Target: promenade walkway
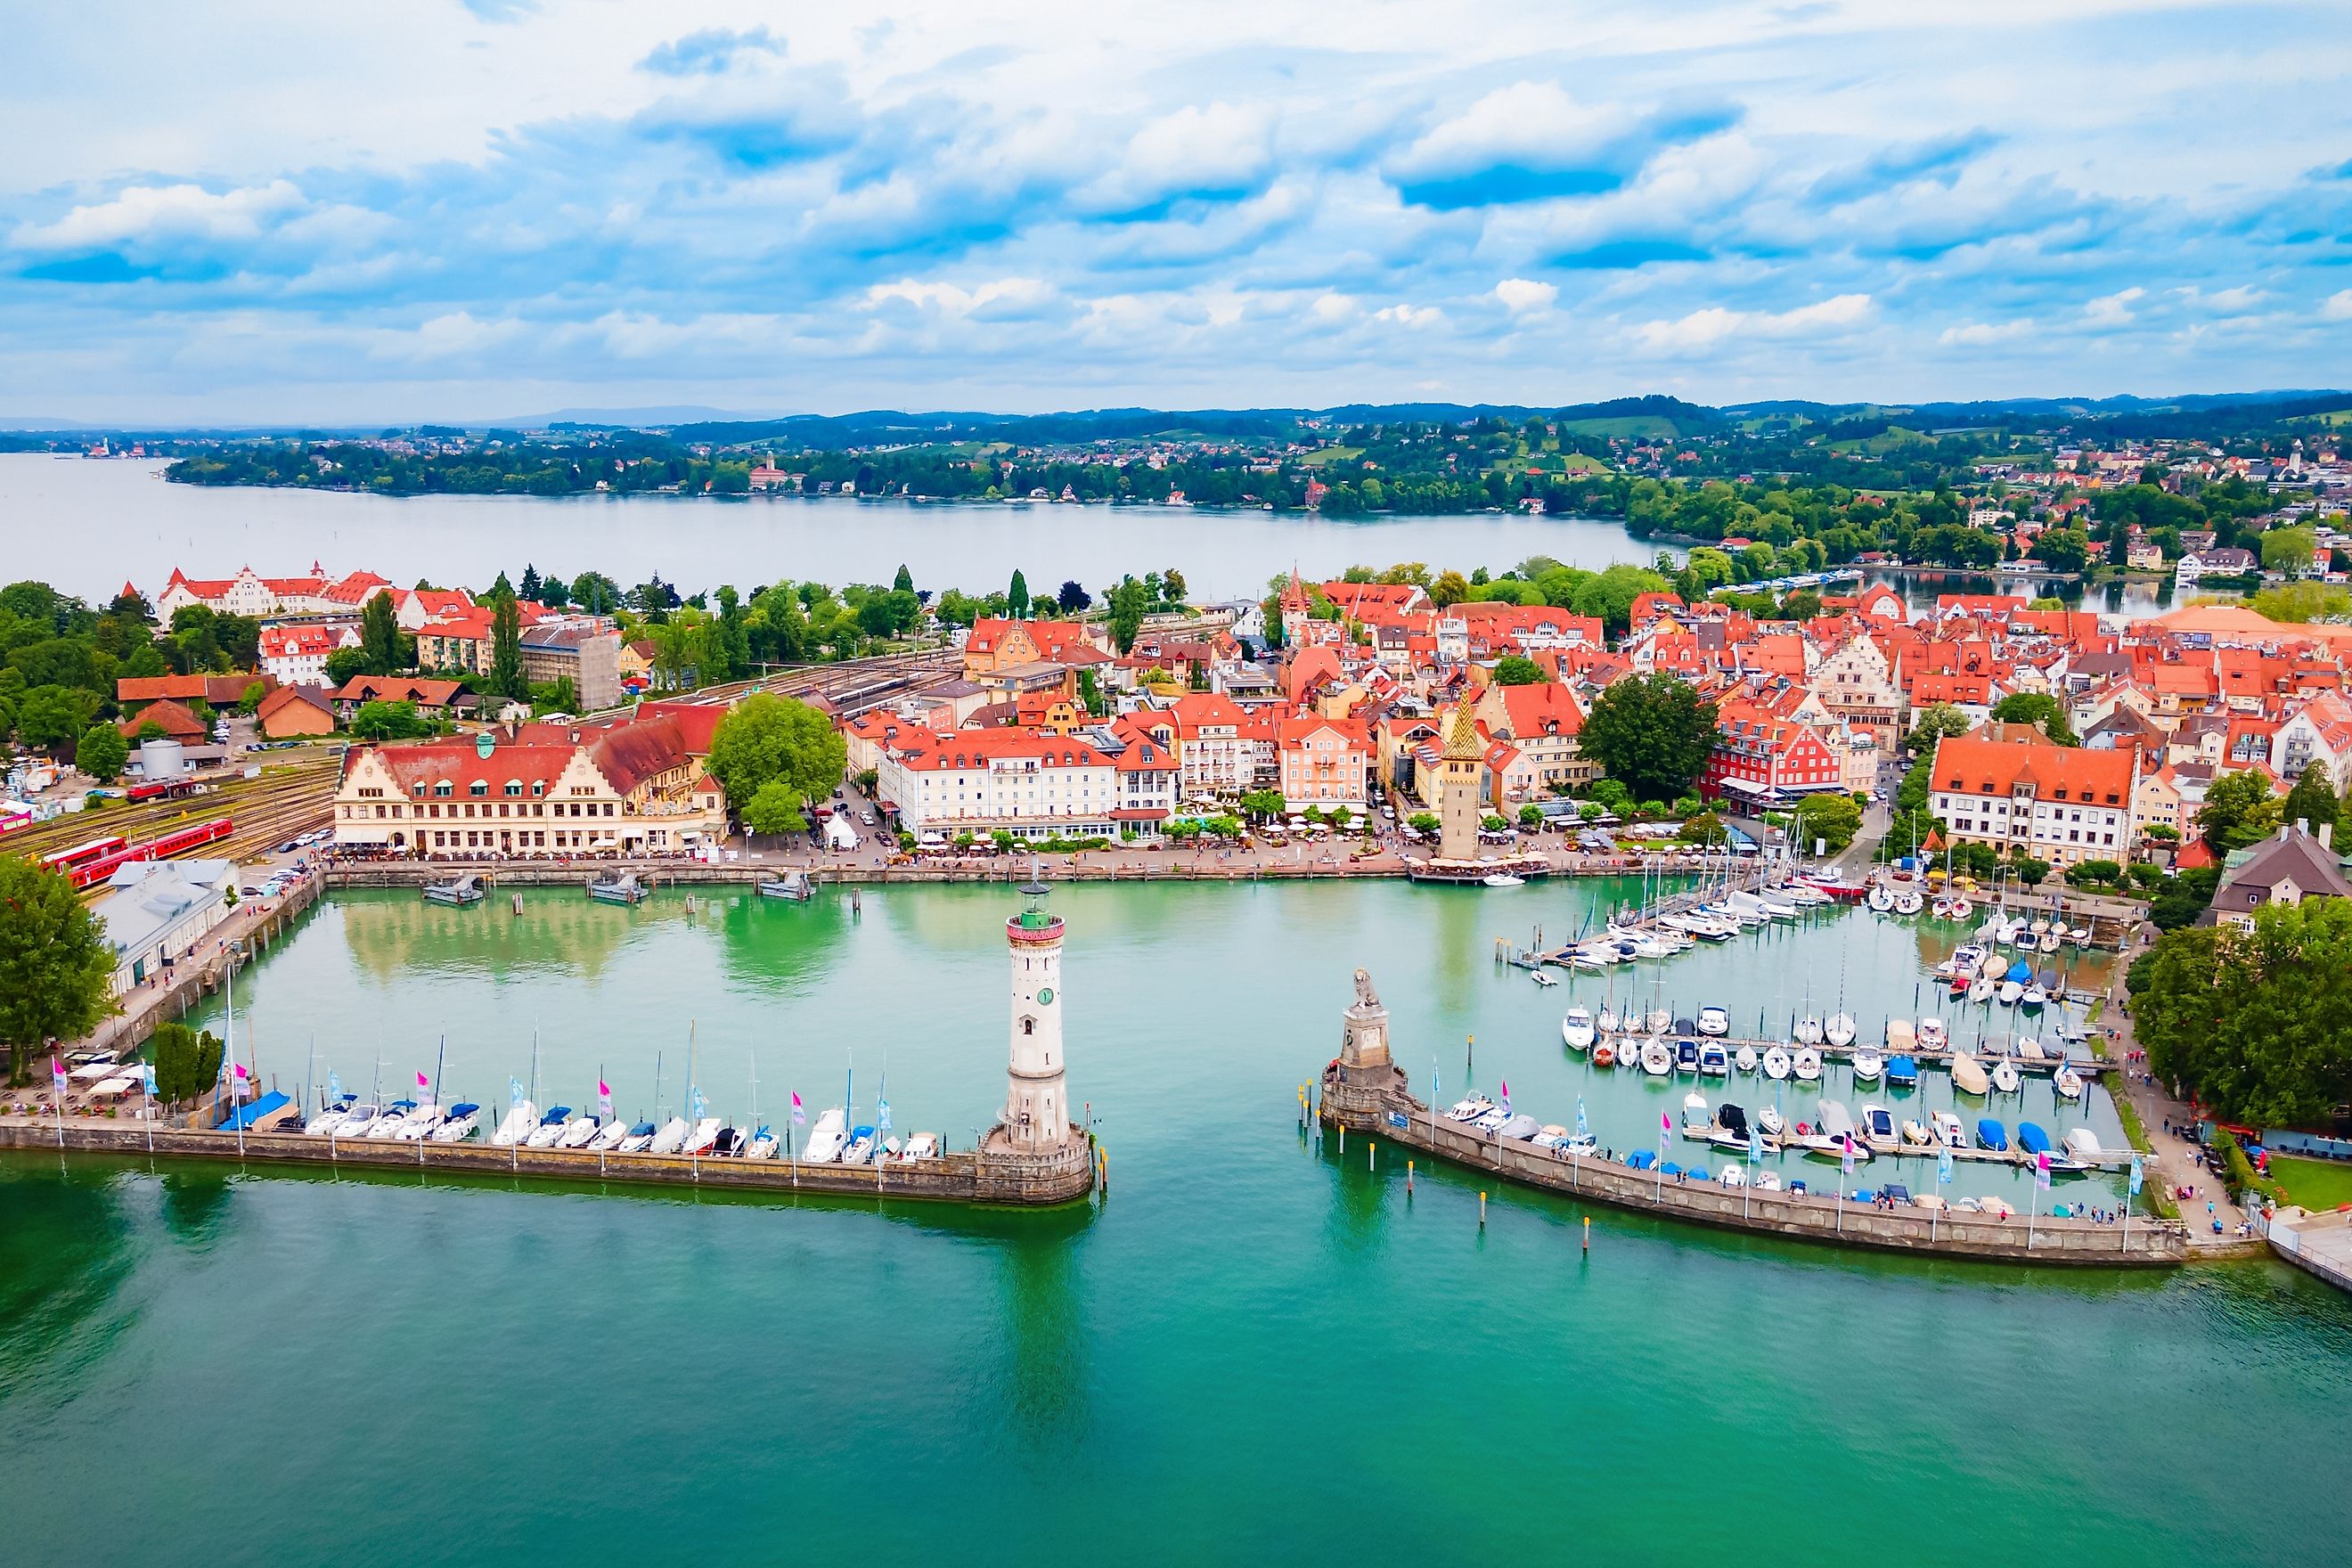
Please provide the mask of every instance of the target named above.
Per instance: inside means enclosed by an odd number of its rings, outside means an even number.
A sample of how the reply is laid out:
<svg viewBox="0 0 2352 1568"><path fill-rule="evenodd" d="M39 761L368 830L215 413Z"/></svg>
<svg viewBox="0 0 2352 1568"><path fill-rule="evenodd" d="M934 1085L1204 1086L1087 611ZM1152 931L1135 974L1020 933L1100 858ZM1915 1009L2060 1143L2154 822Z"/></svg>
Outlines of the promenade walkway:
<svg viewBox="0 0 2352 1568"><path fill-rule="evenodd" d="M2200 1148L2194 1137L2195 1110L2149 1079L2145 1061L2136 1060L2137 1046L2122 977L2125 966L2121 964L2100 1022L2107 1036L2099 1046L2120 1068L2105 1079L2110 1091L2126 1097L2147 1130L2154 1150L2144 1163L2145 1180L2168 1191L2186 1186L2193 1195L2177 1199L2193 1252L2231 1252L2256 1250L2260 1237L2240 1232L2250 1216L2230 1200L2223 1184L2196 1162Z"/></svg>

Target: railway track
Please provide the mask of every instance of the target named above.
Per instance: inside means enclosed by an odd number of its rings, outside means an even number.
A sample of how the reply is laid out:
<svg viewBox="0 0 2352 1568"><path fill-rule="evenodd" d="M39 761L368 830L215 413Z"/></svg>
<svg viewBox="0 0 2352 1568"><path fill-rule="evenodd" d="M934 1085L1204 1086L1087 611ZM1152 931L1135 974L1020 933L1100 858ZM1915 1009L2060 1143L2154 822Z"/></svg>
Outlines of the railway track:
<svg viewBox="0 0 2352 1568"><path fill-rule="evenodd" d="M236 825L230 838L205 847L209 856L239 858L331 821L332 786L339 764L331 756L283 765L257 780L231 779L203 794L176 800L63 816L8 836L4 851L32 858L110 835L120 835L136 845L180 828L226 816Z"/></svg>

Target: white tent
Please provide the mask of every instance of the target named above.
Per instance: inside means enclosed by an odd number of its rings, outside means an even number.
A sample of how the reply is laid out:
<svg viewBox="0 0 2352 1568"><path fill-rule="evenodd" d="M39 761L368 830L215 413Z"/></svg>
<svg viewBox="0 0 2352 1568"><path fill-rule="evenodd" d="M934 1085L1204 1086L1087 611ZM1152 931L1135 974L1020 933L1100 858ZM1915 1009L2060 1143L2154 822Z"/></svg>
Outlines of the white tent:
<svg viewBox="0 0 2352 1568"><path fill-rule="evenodd" d="M824 826L824 840L829 848L843 850L855 848L858 841L855 827L851 826L845 814L837 812L826 819Z"/></svg>

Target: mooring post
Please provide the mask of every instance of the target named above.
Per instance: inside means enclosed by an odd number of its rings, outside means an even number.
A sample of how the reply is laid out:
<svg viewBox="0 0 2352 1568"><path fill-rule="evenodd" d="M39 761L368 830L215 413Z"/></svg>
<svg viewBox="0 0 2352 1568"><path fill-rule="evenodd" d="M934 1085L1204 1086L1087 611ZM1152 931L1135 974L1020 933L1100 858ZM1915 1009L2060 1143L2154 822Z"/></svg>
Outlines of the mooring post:
<svg viewBox="0 0 2352 1568"><path fill-rule="evenodd" d="M1478 1224L1481 1230L1485 1229L1487 1195L1486 1191L1482 1190L1479 1194L1479 1203Z"/></svg>
<svg viewBox="0 0 2352 1568"><path fill-rule="evenodd" d="M1583 1217L1582 1226L1582 1250L1588 1254L1590 1250L1591 1220L1589 1215Z"/></svg>
<svg viewBox="0 0 2352 1568"><path fill-rule="evenodd" d="M1412 1192L1414 1184L1415 1162L1409 1158L1408 1163L1408 1191L1409 1196Z"/></svg>

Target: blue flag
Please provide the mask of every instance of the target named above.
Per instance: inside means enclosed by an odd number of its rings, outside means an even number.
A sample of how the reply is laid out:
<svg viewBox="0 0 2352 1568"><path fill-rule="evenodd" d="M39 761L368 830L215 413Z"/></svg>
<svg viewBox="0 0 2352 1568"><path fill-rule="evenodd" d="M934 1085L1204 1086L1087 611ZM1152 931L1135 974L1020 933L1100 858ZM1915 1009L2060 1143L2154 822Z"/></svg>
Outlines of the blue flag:
<svg viewBox="0 0 2352 1568"><path fill-rule="evenodd" d="M328 1089L330 1101L340 1101L343 1092L337 1074L331 1070Z"/></svg>
<svg viewBox="0 0 2352 1568"><path fill-rule="evenodd" d="M143 1062L140 1063L142 1089L145 1096L151 1100L156 1098L157 1089L154 1069L152 1062Z"/></svg>
<svg viewBox="0 0 2352 1568"><path fill-rule="evenodd" d="M525 1090L520 1079L509 1077L510 1105L520 1107L525 1101Z"/></svg>
<svg viewBox="0 0 2352 1568"><path fill-rule="evenodd" d="M1939 1152L1937 1168L1937 1180L1940 1184L1948 1184L1954 1180L1954 1163L1951 1152L1948 1147Z"/></svg>
<svg viewBox="0 0 2352 1568"><path fill-rule="evenodd" d="M1576 1127L1578 1134L1582 1135L1589 1131L1586 1109L1583 1098L1580 1095L1577 1104Z"/></svg>
<svg viewBox="0 0 2352 1568"><path fill-rule="evenodd" d="M706 1098L698 1086L690 1089L689 1101L691 1116L698 1121L703 1118L708 1109Z"/></svg>
<svg viewBox="0 0 2352 1568"><path fill-rule="evenodd" d="M2139 1159L2136 1154L2129 1169L2129 1194L2135 1197L2142 1191L2143 1180L2143 1168Z"/></svg>
<svg viewBox="0 0 2352 1568"><path fill-rule="evenodd" d="M888 1131L892 1126L889 1105L887 1099L877 1099L877 1131Z"/></svg>

